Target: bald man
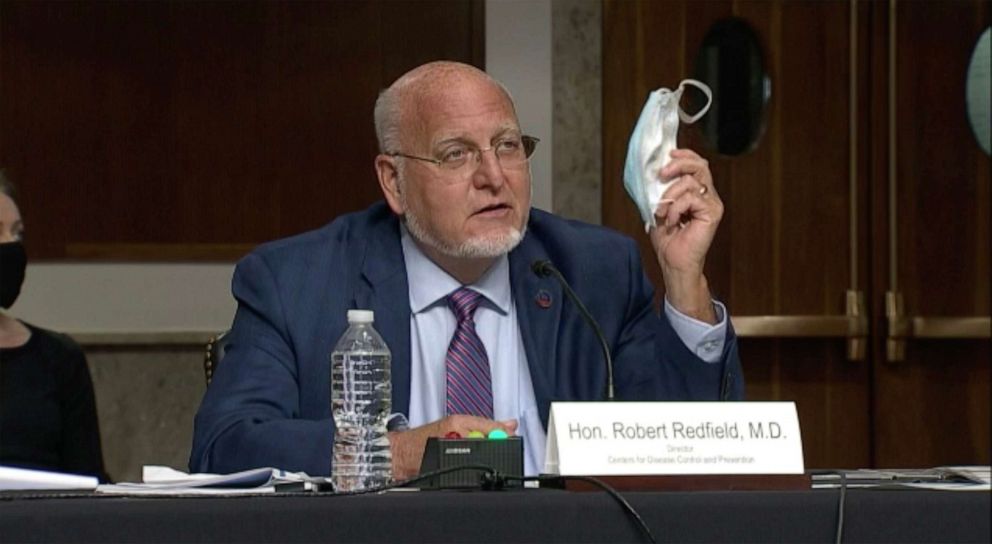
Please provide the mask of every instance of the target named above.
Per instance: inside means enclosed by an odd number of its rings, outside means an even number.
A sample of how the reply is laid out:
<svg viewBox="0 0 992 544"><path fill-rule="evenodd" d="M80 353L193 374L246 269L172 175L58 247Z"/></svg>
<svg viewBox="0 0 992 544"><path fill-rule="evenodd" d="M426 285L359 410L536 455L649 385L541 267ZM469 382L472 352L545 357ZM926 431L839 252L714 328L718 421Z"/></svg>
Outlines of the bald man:
<svg viewBox="0 0 992 544"><path fill-rule="evenodd" d="M329 353L347 326L347 309L373 309L376 327L392 351L393 416L389 437L395 479L416 475L427 437L499 429L524 437L526 474L542 471L550 402L602 399L608 377L598 340L554 279L533 273L533 262L553 262L598 320L614 360L616 397L625 400L738 399L744 391L735 337L723 306L712 299L702 267L724 210L705 160L690 150L677 150L659 176L674 182L656 213L659 226L649 233L665 283L665 305L660 315L653 307L653 292L634 241L608 229L563 219L531 207L530 159L538 140L522 132L511 97L502 85L471 65L437 61L412 69L381 93L374 110L380 152L374 164L384 200L361 212L339 217L321 229L263 245L239 262L232 285L238 305L226 354L197 414L190 468L198 472L229 472L264 466L329 475L334 431L329 398Z"/></svg>

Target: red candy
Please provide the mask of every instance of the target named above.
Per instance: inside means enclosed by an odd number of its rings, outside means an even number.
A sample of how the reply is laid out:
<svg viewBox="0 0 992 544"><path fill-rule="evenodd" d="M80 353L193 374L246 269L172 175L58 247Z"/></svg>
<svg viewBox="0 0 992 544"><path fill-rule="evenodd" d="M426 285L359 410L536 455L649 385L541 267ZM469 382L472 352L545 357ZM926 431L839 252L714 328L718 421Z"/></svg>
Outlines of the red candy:
<svg viewBox="0 0 992 544"><path fill-rule="evenodd" d="M452 431L448 432L445 436L446 439L459 439L463 437L457 432L453 431Z"/></svg>

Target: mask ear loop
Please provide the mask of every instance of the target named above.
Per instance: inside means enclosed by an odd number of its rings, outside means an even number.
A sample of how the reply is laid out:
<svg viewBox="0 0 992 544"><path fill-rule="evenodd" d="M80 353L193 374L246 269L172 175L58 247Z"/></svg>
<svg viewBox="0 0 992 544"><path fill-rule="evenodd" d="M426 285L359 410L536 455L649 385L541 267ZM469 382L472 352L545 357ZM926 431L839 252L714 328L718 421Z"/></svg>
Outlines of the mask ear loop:
<svg viewBox="0 0 992 544"><path fill-rule="evenodd" d="M707 100L706 104L698 112L693 115L686 114L679 104L678 109L679 117L684 123L689 124L693 123L702 117L708 110L712 103L712 93L709 87L705 84L697 80L691 79L685 79L679 84L678 92L681 93L686 85L691 85L697 88L706 96Z"/></svg>

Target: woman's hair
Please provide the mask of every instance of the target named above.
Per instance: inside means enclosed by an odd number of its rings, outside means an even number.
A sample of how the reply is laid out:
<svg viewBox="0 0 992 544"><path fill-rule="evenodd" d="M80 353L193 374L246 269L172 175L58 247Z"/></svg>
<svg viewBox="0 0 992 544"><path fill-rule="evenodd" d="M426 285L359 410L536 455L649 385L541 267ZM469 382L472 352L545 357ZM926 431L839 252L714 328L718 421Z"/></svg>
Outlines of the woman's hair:
<svg viewBox="0 0 992 544"><path fill-rule="evenodd" d="M0 168L0 193L4 194L13 200L16 200L16 189L12 182L6 177L4 169Z"/></svg>

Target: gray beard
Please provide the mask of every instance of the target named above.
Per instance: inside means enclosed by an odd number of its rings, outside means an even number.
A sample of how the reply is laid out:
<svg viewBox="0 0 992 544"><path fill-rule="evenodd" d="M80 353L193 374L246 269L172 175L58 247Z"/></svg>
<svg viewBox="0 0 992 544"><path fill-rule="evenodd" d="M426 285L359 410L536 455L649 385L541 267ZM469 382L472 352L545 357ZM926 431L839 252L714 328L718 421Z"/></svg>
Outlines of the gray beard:
<svg viewBox="0 0 992 544"><path fill-rule="evenodd" d="M403 218L406 226L411 235L419 242L438 251L444 255L455 258L493 258L501 256L510 252L520 243L526 232L526 220L522 231L513 227L507 233L493 234L471 238L459 244L452 244L437 237L421 222L417 216L408 211Z"/></svg>

